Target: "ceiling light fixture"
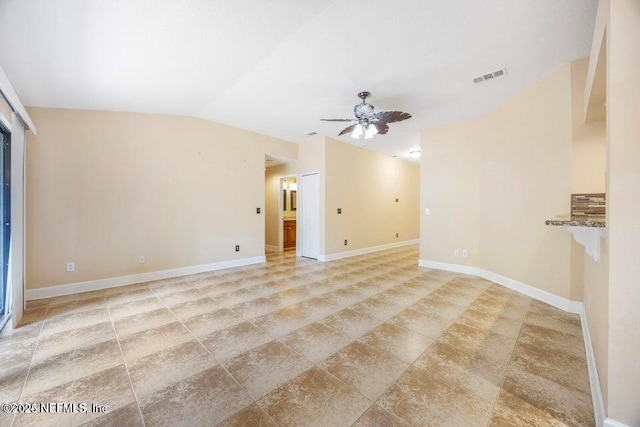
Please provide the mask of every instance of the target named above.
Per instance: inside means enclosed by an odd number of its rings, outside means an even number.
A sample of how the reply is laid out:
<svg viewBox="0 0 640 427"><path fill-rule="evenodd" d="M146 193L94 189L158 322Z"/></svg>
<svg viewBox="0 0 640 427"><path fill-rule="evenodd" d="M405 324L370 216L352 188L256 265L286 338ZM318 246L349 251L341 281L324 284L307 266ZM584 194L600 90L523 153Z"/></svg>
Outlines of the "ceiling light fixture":
<svg viewBox="0 0 640 427"><path fill-rule="evenodd" d="M361 124L357 124L359 125L356 125L352 132L351 137L355 139L359 139L361 135L362 137L363 131L363 127Z"/></svg>
<svg viewBox="0 0 640 427"><path fill-rule="evenodd" d="M372 124L369 124L365 133L365 139L371 139L374 135L378 133L378 131L375 125L371 123Z"/></svg>
<svg viewBox="0 0 640 427"><path fill-rule="evenodd" d="M421 151L419 150L414 150L409 152L410 157L414 158L415 159L419 158L421 154Z"/></svg>

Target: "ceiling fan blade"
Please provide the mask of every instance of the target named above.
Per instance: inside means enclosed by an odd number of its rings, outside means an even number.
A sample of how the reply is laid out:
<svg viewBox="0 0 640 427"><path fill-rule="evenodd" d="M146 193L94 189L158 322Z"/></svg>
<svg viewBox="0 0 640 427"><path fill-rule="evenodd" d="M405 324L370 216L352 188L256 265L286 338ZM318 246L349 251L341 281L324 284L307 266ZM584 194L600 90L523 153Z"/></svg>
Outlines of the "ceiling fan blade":
<svg viewBox="0 0 640 427"><path fill-rule="evenodd" d="M396 111L388 111L386 112L379 112L374 114L372 118L377 119L381 122L388 123L398 122L401 121L406 120L412 117L410 114L404 112Z"/></svg>
<svg viewBox="0 0 640 427"><path fill-rule="evenodd" d="M356 119L320 119L321 121L338 122L347 122L356 121Z"/></svg>
<svg viewBox="0 0 640 427"><path fill-rule="evenodd" d="M376 127L377 131L378 129L378 134L387 134L389 127L386 123L382 122L376 122L372 124Z"/></svg>
<svg viewBox="0 0 640 427"><path fill-rule="evenodd" d="M357 125L358 124L354 124L342 130L339 134L339 136L349 133L350 133L354 130Z"/></svg>

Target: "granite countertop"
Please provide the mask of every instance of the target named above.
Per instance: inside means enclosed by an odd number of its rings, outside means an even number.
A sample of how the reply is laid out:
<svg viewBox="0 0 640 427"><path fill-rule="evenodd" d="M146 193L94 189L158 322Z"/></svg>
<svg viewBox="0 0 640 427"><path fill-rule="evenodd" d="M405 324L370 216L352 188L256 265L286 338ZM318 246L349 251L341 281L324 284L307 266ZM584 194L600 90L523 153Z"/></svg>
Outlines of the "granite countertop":
<svg viewBox="0 0 640 427"><path fill-rule="evenodd" d="M557 226L573 226L592 227L603 228L607 226L604 220L592 219L587 220L585 219L558 219L554 220L546 220L545 223L546 225Z"/></svg>

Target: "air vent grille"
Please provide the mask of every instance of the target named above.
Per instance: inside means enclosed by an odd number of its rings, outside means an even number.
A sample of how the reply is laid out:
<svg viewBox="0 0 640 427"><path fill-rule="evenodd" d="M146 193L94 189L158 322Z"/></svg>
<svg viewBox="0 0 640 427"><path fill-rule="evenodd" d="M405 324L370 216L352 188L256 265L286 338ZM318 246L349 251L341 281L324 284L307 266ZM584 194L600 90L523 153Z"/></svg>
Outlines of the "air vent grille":
<svg viewBox="0 0 640 427"><path fill-rule="evenodd" d="M504 68L492 72L475 77L473 80L474 83L479 83L499 77L504 76L506 73L506 68Z"/></svg>
<svg viewBox="0 0 640 427"><path fill-rule="evenodd" d="M317 135L317 132L313 131L311 132L310 132L306 135L311 136Z"/></svg>

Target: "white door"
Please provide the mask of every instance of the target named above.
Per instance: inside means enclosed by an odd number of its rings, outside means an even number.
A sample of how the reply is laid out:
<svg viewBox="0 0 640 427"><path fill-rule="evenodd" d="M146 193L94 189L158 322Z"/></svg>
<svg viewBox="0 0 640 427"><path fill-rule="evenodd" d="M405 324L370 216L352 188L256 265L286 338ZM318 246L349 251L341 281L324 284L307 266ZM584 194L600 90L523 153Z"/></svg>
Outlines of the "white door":
<svg viewBox="0 0 640 427"><path fill-rule="evenodd" d="M299 208L300 224L300 252L301 256L309 258L318 259L320 248L320 214L319 173L302 175L300 179L300 204Z"/></svg>

